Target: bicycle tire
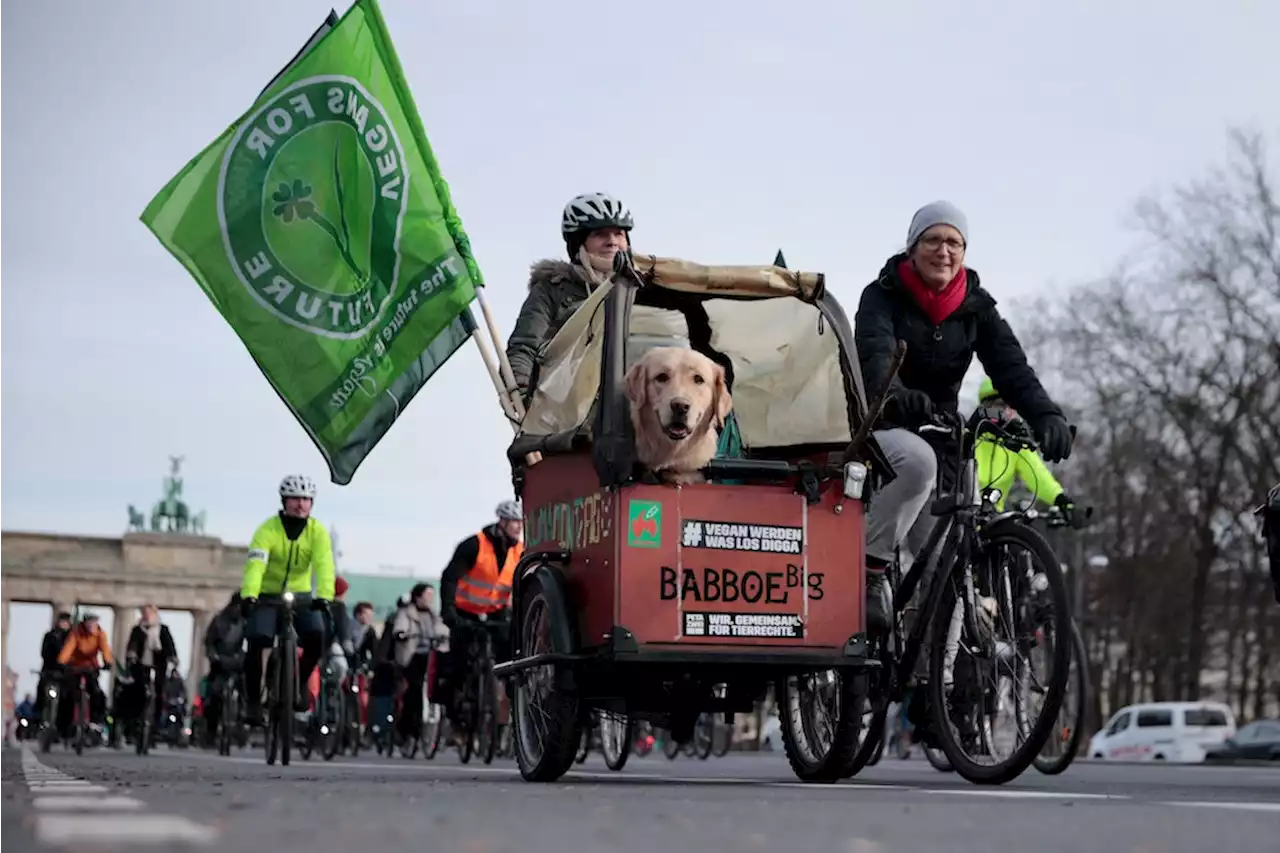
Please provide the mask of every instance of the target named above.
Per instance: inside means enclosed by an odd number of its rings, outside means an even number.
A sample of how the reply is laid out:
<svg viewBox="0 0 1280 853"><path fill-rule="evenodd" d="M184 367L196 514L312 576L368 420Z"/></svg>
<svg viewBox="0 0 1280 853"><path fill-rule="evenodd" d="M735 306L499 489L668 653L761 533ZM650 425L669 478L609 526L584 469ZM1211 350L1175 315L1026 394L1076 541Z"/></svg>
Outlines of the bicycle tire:
<svg viewBox="0 0 1280 853"><path fill-rule="evenodd" d="M77 722L74 746L75 753L79 756L83 754L87 733L89 709L89 703L87 682L82 686L78 702L79 718Z"/></svg>
<svg viewBox="0 0 1280 853"><path fill-rule="evenodd" d="M611 771L619 772L625 767L632 751L636 733L636 723L625 713L622 717L625 721L617 752L612 751L609 747L609 742L605 735L603 717L600 721L601 739L601 754L606 765Z"/></svg>
<svg viewBox="0 0 1280 853"><path fill-rule="evenodd" d="M1083 734L1083 721L1087 712L1090 686L1087 668L1087 650L1077 624L1072 619L1072 643L1077 691L1074 706L1075 716L1074 725L1063 746L1062 753L1054 758L1042 758L1038 753L1033 763L1037 770L1046 775L1058 775L1065 771L1073 762L1078 753Z"/></svg>
<svg viewBox="0 0 1280 853"><path fill-rule="evenodd" d="M485 765L491 764L495 756L497 744L497 719L493 681L486 675L481 681L479 696L478 722L480 757Z"/></svg>
<svg viewBox="0 0 1280 853"><path fill-rule="evenodd" d="M860 699L870 708L871 718L861 733L859 745L853 757L847 778L852 777L866 767L875 765L879 760L884 742L888 711L890 704L887 684L881 686L880 682L886 675L888 668L897 664L891 656L883 656L880 670L868 675L869 695L876 697Z"/></svg>
<svg viewBox="0 0 1280 853"><path fill-rule="evenodd" d="M364 733L361 717L360 694L352 690L345 690L344 695L346 710L344 724L344 730L351 753L353 757L358 757L361 748Z"/></svg>
<svg viewBox="0 0 1280 853"><path fill-rule="evenodd" d="M709 758L713 748L716 725L715 720L715 715L709 713L703 715L695 726L695 734L694 738L695 752L697 758L704 761ZM699 729L705 741L699 743Z"/></svg>
<svg viewBox="0 0 1280 853"><path fill-rule="evenodd" d="M978 764L968 755L948 719L946 690L943 679L946 638L957 596L957 583L962 576L963 562L980 557L974 554L955 555L950 558L947 572L941 578L940 599L933 615L929 670L929 696L932 707L932 726L951 766L960 776L975 784L1001 785L1015 779L1028 768L1042 749L1056 722L1065 689L1071 652L1071 644L1056 644L1051 671L1053 675L1040 715L1029 736L1017 745L1006 760L994 765ZM986 526L979 535L988 550L1004 544L1016 544L1034 556L1037 570L1044 573L1053 602L1054 636L1069 635L1071 619L1064 576L1055 554L1041 535L1029 528L1012 520L1003 520Z"/></svg>
<svg viewBox="0 0 1280 853"><path fill-rule="evenodd" d="M267 764L274 765L278 759L279 751L279 665L280 656L277 649L273 648L268 655L267 666L267 713L264 731L264 746Z"/></svg>
<svg viewBox="0 0 1280 853"><path fill-rule="evenodd" d="M433 760L439 750L443 737L443 731L445 723L443 708L435 703L430 703L428 710L428 716L433 717L433 721L429 726L430 737L423 742L423 755L426 760Z"/></svg>
<svg viewBox="0 0 1280 853"><path fill-rule="evenodd" d="M464 764L469 763L474 751L478 718L477 700L470 698L478 695L479 687L475 684L476 678L474 663L469 670L466 681L468 696L466 700L467 714L463 722L462 731L457 733L460 762Z"/></svg>
<svg viewBox="0 0 1280 853"><path fill-rule="evenodd" d="M285 611L284 618L288 620L284 634L279 681L281 698L278 718L281 765L287 767L290 763L293 740L294 705L296 685L296 667L297 663L296 638L293 629L291 611Z"/></svg>
<svg viewBox="0 0 1280 853"><path fill-rule="evenodd" d="M319 707L321 705L320 717L322 729L322 758L331 762L341 749L345 727L343 720L343 708L339 686L327 680L321 687ZM323 731L325 727L329 728L327 732Z"/></svg>
<svg viewBox="0 0 1280 853"><path fill-rule="evenodd" d="M135 748L136 754L140 756L146 755L149 751L154 718L154 711L155 697L152 676L149 671L145 676L147 680L144 689L144 702L137 729Z"/></svg>
<svg viewBox="0 0 1280 853"><path fill-rule="evenodd" d="M240 712L238 690L232 685L228 685L225 690L219 724L219 755L230 755L233 732L233 727L237 726Z"/></svg>

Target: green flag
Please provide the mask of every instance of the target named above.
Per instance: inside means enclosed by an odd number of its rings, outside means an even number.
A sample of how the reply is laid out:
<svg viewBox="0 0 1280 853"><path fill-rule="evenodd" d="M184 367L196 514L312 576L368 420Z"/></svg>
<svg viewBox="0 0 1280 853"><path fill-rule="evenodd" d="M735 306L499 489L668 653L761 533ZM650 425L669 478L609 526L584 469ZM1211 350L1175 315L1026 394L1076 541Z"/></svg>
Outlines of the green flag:
<svg viewBox="0 0 1280 853"><path fill-rule="evenodd" d="M174 177L147 206L140 219L190 272L323 454L333 482L344 485L421 387L477 328L468 308L483 280L433 155L376 0L358 0L339 20L329 19L241 117Z"/></svg>

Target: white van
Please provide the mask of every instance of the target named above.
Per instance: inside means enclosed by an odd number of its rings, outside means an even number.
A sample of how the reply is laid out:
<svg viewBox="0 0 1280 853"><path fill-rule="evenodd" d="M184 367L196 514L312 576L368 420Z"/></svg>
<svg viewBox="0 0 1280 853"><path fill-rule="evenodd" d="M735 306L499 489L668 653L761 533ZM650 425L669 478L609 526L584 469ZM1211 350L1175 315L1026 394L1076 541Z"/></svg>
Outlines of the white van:
<svg viewBox="0 0 1280 853"><path fill-rule="evenodd" d="M1124 761L1163 761L1185 763L1199 763L1205 760L1205 747L1217 745L1236 734L1236 721L1230 708L1222 703L1210 702L1156 702L1130 705L1117 712L1103 729L1090 740L1088 753L1091 758Z"/></svg>

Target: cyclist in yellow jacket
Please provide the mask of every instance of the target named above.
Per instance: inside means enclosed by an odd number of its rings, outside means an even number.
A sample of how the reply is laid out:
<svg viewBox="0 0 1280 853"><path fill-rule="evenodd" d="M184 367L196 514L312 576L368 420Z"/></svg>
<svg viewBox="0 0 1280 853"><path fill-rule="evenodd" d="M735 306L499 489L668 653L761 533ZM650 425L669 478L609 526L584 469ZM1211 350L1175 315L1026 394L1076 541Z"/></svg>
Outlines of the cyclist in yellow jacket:
<svg viewBox="0 0 1280 853"><path fill-rule="evenodd" d="M330 534L311 514L316 488L311 479L303 475L288 475L281 481L279 492L283 505L281 511L268 519L257 529L249 546L241 588L242 609L249 621L247 632L249 648L244 667L247 692L246 711L251 724L260 721L262 680L265 656L277 633L279 606L286 591L294 596L293 609L294 624L302 654L298 672L298 685L305 685L319 660L325 645L325 623L321 616L335 596L335 572ZM302 713L309 707L308 691L295 689L295 708ZM312 596L313 571L316 591Z"/></svg>
<svg viewBox="0 0 1280 853"><path fill-rule="evenodd" d="M1069 516L1075 504L1033 449L1024 449L1016 453L1006 448L988 434L977 440L974 450L980 491L995 487L1001 493L995 508L1002 512L1015 476L1031 491L1033 499L1056 506ZM978 390L980 416L996 422L1006 429L1021 424L1017 412L1002 399L989 378L984 377Z"/></svg>

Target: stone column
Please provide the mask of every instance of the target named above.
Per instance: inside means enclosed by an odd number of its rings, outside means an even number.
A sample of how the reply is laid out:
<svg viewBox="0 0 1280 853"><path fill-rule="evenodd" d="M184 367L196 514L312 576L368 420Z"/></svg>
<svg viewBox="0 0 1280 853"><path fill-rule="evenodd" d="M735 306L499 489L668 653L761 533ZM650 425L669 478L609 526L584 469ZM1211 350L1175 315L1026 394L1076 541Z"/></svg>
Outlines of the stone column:
<svg viewBox="0 0 1280 853"><path fill-rule="evenodd" d="M9 635L9 599L0 599L0 748L8 747L14 735L14 713L18 706L18 690L17 669L12 685L9 680L9 644L4 641Z"/></svg>
<svg viewBox="0 0 1280 853"><path fill-rule="evenodd" d="M4 599L2 605L2 613L0 613L0 623L2 623L2 628L0 628L0 647L3 666L6 672L8 668L9 633L10 623L10 603L8 599Z"/></svg>
<svg viewBox="0 0 1280 853"><path fill-rule="evenodd" d="M114 622L113 635L110 639L113 655L118 662L123 662L125 658L129 636L136 622L136 608L116 606L113 610L113 618ZM108 697L113 696L117 675L114 667L111 676Z"/></svg>
<svg viewBox="0 0 1280 853"><path fill-rule="evenodd" d="M209 625L214 615L208 610L193 611L193 632L187 680L188 696L195 697L198 693L200 680L204 675L207 668L207 661L204 649L204 638Z"/></svg>

